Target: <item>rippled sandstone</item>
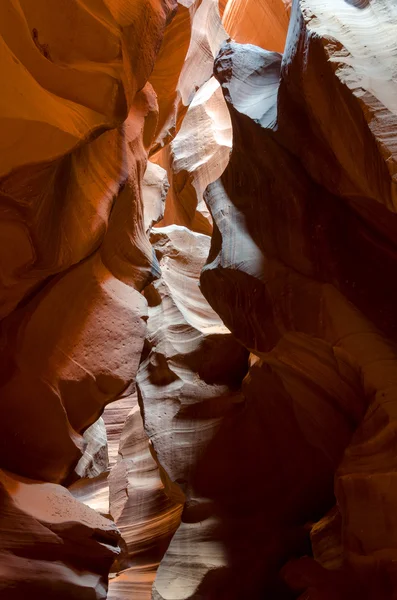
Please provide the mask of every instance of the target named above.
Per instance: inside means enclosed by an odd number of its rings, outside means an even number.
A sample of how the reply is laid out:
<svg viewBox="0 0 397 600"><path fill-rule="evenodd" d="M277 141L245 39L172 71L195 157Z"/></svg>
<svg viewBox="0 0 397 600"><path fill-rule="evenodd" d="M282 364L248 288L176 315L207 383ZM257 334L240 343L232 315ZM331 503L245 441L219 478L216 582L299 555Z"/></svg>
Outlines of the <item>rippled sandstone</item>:
<svg viewBox="0 0 397 600"><path fill-rule="evenodd" d="M265 597L282 600L391 600L397 593L395 557L397 551L395 430L396 348L396 112L397 10L393 0L56 0L9 0L0 7L0 56L4 87L0 102L0 479L1 599L22 600L28 597L127 600L260 600Z"/></svg>

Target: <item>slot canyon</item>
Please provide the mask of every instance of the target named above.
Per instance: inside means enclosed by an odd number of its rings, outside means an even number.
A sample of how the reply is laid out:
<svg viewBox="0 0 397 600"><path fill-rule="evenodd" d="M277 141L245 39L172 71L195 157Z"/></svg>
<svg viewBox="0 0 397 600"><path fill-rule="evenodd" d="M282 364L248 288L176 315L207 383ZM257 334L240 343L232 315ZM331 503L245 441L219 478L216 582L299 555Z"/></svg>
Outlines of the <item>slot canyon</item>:
<svg viewBox="0 0 397 600"><path fill-rule="evenodd" d="M0 192L0 502L0 600L397 600L397 0L1 0Z"/></svg>

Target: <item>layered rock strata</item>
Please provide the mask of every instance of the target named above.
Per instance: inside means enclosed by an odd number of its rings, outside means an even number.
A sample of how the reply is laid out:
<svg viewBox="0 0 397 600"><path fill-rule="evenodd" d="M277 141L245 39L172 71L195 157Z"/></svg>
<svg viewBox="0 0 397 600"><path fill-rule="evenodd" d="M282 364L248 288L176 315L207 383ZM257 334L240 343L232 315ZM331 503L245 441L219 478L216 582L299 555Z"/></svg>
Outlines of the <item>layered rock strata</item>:
<svg viewBox="0 0 397 600"><path fill-rule="evenodd" d="M172 0L130 2L80 2L30 3L19 0L1 5L0 45L4 86L1 103L2 125L0 161L1 366L0 373L1 467L11 473L5 475L3 524L4 554L3 598L26 598L27 589L42 598L106 598L108 572L115 555L119 539L116 527L73 498L59 483L68 483L83 475L96 484L106 466L105 440L87 429L100 417L105 405L127 392L132 393L145 337L147 310L141 291L157 273L144 219L141 187L149 149L155 134L158 110L156 96L149 80L165 29L178 5ZM103 496L98 500L100 512L109 513ZM89 503L93 494L86 491L85 498Z"/></svg>
<svg viewBox="0 0 397 600"><path fill-rule="evenodd" d="M213 470L214 457L211 450L228 417L243 400L240 389L241 381L247 369L247 353L234 339L200 293L198 286L199 274L208 253L210 238L180 226L153 229L151 237L162 271L162 278L146 288L145 293L149 306L147 357L140 366L137 380L145 427L152 443L156 458L166 473L166 491L170 497L185 502L181 524L172 540L158 571L153 593L153 598L190 598L199 593L211 593L211 587L200 587L211 574L225 566L225 547L223 537L219 531L224 525L215 502L212 477L216 474ZM204 464L213 464L208 472Z"/></svg>
<svg viewBox="0 0 397 600"><path fill-rule="evenodd" d="M8 600L65 598L163 600L347 599L389 600L396 595L395 383L396 342L396 106L397 9L393 0L294 0L244 0L58 0L54 2L13 0L0 6L0 51L4 88L0 100L2 132L0 144L0 493L4 509L0 517L0 597Z"/></svg>
<svg viewBox="0 0 397 600"><path fill-rule="evenodd" d="M340 355L345 366L332 375L334 382L348 381L355 391L345 436L336 424L331 428L333 443L340 445L328 479L335 472L336 516L313 529L312 546L317 563L306 560L289 564L283 574L290 586L310 598L335 598L349 597L390 598L395 588L394 562L394 525L386 530L374 524L372 514L379 513L389 524L395 501L392 482L394 467L393 456L394 320L391 305L394 292L389 279L395 268L395 247L393 229L393 149L394 113L388 63L378 72L371 57L377 53L377 43L362 32L360 41L353 34L376 17L389 35L394 9L389 5L341 6L336 21L334 8L310 1L295 3L284 57L254 47L225 43L215 63L215 74L222 87L233 122L233 153L223 177L207 189L206 198L215 224L210 257L201 279L203 293L234 334L257 356L271 356L284 339L284 355L292 352L290 334L304 336L309 348L321 343L335 358ZM333 500L332 488L322 508L319 493L325 485L319 485L310 521ZM313 381L307 357L301 361L307 377ZM350 403L346 397L338 404L345 414ZM371 70L378 73L373 82L369 79ZM289 443L290 452L295 456L296 446ZM317 475L327 472L321 467Z"/></svg>
<svg viewBox="0 0 397 600"><path fill-rule="evenodd" d="M114 524L79 502L61 485L28 480L1 470L0 475L0 489L2 512L0 520L1 534L0 548L1 564L0 598L7 600L19 600L30 596L56 600L76 599L81 600L94 598L105 600L107 596L108 572L118 551L119 532Z"/></svg>

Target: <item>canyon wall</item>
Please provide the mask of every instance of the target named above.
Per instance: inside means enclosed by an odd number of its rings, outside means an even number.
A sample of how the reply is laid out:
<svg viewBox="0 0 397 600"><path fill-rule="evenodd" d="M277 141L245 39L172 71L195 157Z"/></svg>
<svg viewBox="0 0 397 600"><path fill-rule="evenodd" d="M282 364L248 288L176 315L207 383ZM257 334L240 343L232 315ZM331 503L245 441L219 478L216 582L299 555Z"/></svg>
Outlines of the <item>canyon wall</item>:
<svg viewBox="0 0 397 600"><path fill-rule="evenodd" d="M397 290L393 273L397 274L397 6L391 0L196 0L7 0L0 8L0 42L3 83L0 148L0 493L4 507L0 515L0 599L83 600L293 600L391 600L397 596L396 447L394 404L397 400Z"/></svg>

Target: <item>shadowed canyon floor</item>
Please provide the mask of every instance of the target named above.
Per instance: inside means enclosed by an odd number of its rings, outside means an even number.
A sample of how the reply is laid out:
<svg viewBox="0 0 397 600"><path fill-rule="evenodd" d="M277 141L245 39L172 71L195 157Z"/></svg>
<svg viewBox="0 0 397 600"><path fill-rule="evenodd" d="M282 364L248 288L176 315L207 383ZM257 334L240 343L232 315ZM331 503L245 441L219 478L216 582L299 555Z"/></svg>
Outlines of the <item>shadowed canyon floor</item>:
<svg viewBox="0 0 397 600"><path fill-rule="evenodd" d="M0 59L3 84L0 109L0 600L397 600L397 3L393 0L25 0L3 0L0 7Z"/></svg>

